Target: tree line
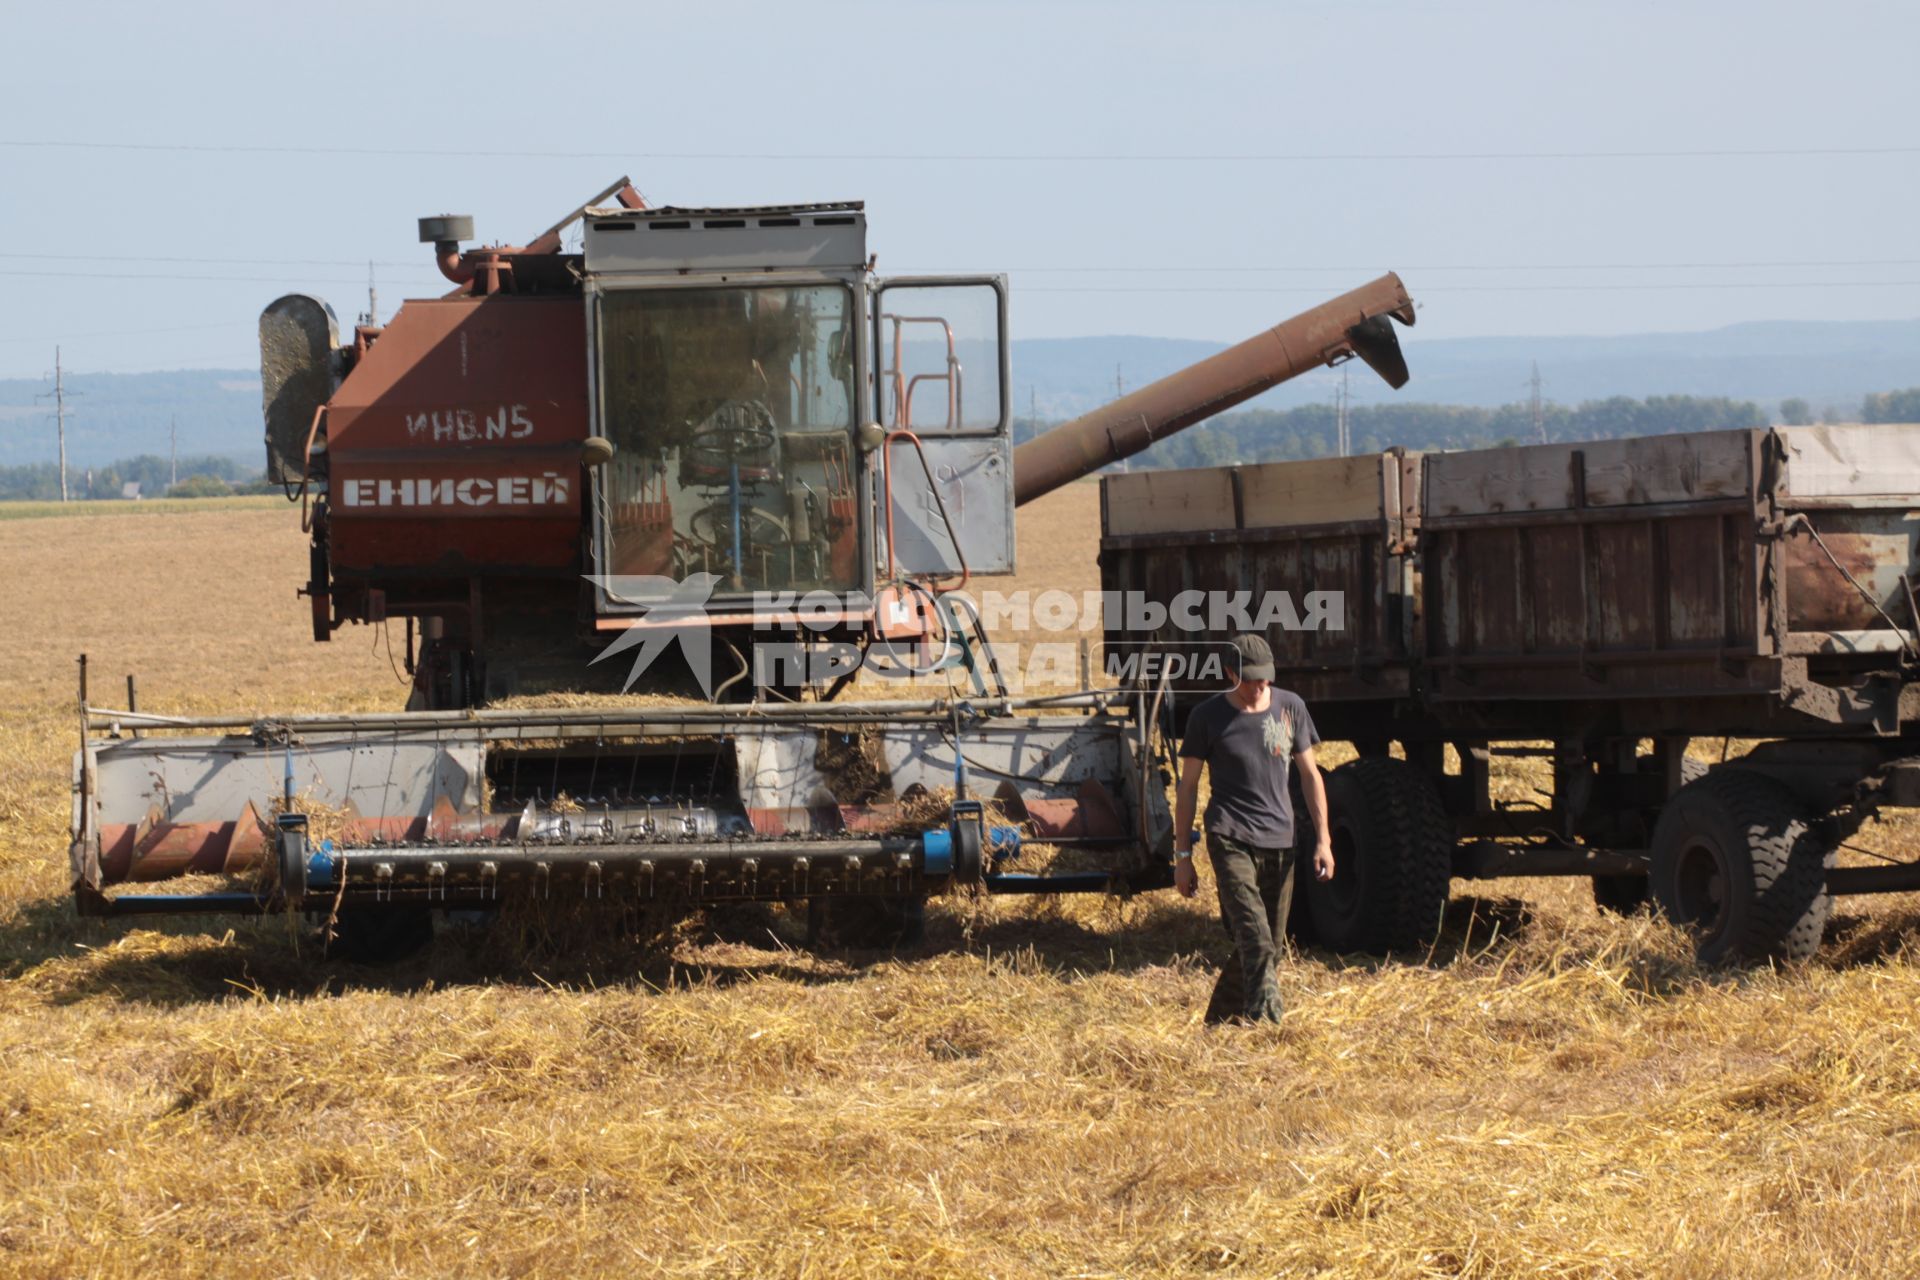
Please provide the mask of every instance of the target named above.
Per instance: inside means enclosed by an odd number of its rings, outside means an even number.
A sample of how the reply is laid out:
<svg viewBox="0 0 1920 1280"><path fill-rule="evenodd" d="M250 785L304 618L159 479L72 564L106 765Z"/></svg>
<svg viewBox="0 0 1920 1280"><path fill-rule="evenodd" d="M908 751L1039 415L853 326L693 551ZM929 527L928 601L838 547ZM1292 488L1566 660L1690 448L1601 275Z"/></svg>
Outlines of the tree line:
<svg viewBox="0 0 1920 1280"><path fill-rule="evenodd" d="M142 497L208 497L243 492L279 491L263 486L261 472L232 458L216 454L178 459L179 484L173 484L174 462L157 455L142 455L103 466L88 467L69 465L67 470L69 497L75 500L119 500L127 483L138 482ZM21 500L57 501L61 495L58 463L46 462L0 466L0 501Z"/></svg>
<svg viewBox="0 0 1920 1280"><path fill-rule="evenodd" d="M1349 411L1349 433L1353 452L1373 452L1396 446L1417 450L1455 450L1555 441L1581 441L1711 430L1766 427L1772 420L1759 403L1728 398L1675 395L1637 399L1620 396L1573 405L1543 404L1537 424L1532 406L1520 402L1492 408L1423 403L1392 403L1356 406ZM1324 457L1335 453L1338 428L1335 408L1326 404L1312 404L1285 410L1251 410L1228 414L1160 442L1132 460L1135 466L1182 468ZM1920 388L1866 396L1861 421L1920 423ZM1805 401L1783 401L1779 419L1792 426L1814 421ZM1025 440L1056 424L1025 419L1015 422L1015 439Z"/></svg>
<svg viewBox="0 0 1920 1280"><path fill-rule="evenodd" d="M1863 400L1862 421L1869 423L1920 423L1920 387L1867 395Z"/></svg>

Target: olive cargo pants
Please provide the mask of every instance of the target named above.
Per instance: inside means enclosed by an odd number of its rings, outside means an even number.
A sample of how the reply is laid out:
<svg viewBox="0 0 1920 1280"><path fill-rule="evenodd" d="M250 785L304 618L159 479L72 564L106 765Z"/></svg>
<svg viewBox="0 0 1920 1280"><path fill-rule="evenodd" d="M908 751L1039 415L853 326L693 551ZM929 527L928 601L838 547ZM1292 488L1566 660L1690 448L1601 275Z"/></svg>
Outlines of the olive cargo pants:
<svg viewBox="0 0 1920 1280"><path fill-rule="evenodd" d="M1219 895L1222 921L1235 947L1223 966L1205 1014L1205 1022L1217 1023L1236 1019L1278 1021L1283 1007L1275 975L1278 946L1285 935L1288 907L1292 898L1295 855L1292 848L1263 848L1209 832L1205 840Z"/></svg>

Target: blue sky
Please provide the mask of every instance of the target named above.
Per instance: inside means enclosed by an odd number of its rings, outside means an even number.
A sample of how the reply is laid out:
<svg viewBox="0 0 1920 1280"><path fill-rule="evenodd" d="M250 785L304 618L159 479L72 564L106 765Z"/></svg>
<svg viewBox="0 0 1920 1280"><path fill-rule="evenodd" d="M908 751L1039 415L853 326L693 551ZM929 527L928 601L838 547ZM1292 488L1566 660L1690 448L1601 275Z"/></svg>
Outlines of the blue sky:
<svg viewBox="0 0 1920 1280"><path fill-rule="evenodd" d="M523 240L624 172L656 203L709 204L865 198L883 270L1005 269L1013 275L1016 336L1135 334L1232 340L1393 267L1424 306L1418 338L1698 330L1751 319L1865 319L1919 316L1920 5L1864 0L1803 4L1686 0L1113 4L493 4L41 5L9 15L11 58L0 103L0 377L39 376L57 344L80 371L251 366L259 307L291 289L327 296L346 323L365 305L365 261L374 260L383 312L437 282L413 219L444 211L471 213L486 240Z"/></svg>

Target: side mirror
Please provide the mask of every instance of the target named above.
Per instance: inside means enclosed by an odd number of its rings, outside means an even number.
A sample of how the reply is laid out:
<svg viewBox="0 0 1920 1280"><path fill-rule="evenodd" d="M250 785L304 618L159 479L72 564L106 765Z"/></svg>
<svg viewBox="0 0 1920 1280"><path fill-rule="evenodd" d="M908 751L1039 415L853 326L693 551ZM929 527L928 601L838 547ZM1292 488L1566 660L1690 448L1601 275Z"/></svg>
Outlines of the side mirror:
<svg viewBox="0 0 1920 1280"><path fill-rule="evenodd" d="M590 436L583 441L581 447L581 465L590 470L603 466L613 458L616 452L616 446L608 439L598 436Z"/></svg>

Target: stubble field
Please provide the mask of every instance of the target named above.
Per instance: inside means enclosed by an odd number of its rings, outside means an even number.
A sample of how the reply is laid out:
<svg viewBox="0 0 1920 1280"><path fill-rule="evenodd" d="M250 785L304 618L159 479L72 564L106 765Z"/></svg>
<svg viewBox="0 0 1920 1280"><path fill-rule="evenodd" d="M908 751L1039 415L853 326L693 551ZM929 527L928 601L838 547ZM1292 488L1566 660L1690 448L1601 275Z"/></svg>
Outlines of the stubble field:
<svg viewBox="0 0 1920 1280"><path fill-rule="evenodd" d="M291 511L211 503L193 512L0 520L0 1273L18 1275L474 1275L1029 1276L1276 1275L1905 1276L1920 1270L1920 916L1909 898L1844 904L1820 958L1778 972L1702 973L1663 925L1599 916L1580 883L1461 885L1429 953L1384 961L1307 952L1282 966L1287 1019L1279 1029L1206 1030L1198 1022L1223 944L1206 897L936 905L926 946L898 954L805 951L798 924L777 911L737 911L682 929L670 951L557 953L524 965L503 962L482 939L445 934L428 954L384 970L325 960L284 920L116 926L75 920L65 893L66 768L74 744L73 657L88 651L98 689L137 671L145 709L385 709L405 692L365 628L320 646L307 639L304 542ZM1021 515L1022 586L1092 587L1097 491L1077 484ZM1538 780L1509 771L1499 785L1516 796Z"/></svg>

